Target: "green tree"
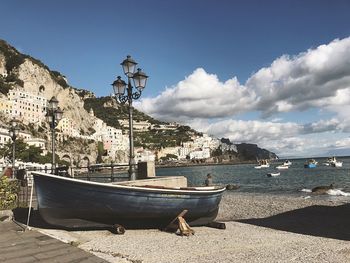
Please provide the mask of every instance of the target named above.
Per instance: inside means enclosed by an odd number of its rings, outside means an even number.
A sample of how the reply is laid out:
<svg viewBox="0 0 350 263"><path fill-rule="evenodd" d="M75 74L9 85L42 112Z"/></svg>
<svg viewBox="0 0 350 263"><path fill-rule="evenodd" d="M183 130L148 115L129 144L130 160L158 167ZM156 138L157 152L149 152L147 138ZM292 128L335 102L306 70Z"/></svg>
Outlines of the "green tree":
<svg viewBox="0 0 350 263"><path fill-rule="evenodd" d="M98 142L97 148L98 150L96 162L98 163L102 163L103 162L102 157L104 154L104 149L103 144L102 142Z"/></svg>
<svg viewBox="0 0 350 263"><path fill-rule="evenodd" d="M41 148L34 146L31 145L27 147L22 153L18 155L19 159L20 159L25 162L33 162L40 163L42 159L42 155L41 157L42 152L43 152Z"/></svg>
<svg viewBox="0 0 350 263"><path fill-rule="evenodd" d="M17 160L20 160L25 162L29 162L46 163L51 162L52 158L48 153L46 156L42 156L43 151L40 147L32 146L34 145L29 145L23 141L24 140L20 138L15 141L15 155ZM9 161L12 160L13 142L10 141L0 148L0 155ZM57 160L59 160L58 157L57 155Z"/></svg>
<svg viewBox="0 0 350 263"><path fill-rule="evenodd" d="M12 160L13 144L13 142L12 141L8 141L7 143L0 148L0 155L6 159L8 160ZM20 155L24 152L27 146L26 142L25 144L22 138L15 140L15 153L16 159L20 159Z"/></svg>

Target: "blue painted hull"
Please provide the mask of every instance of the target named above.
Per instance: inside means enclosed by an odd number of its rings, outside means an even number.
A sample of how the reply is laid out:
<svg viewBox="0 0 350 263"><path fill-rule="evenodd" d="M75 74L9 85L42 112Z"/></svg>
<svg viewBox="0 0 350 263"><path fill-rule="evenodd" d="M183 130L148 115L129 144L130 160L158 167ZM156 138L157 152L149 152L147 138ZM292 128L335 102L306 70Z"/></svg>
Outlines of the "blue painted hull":
<svg viewBox="0 0 350 263"><path fill-rule="evenodd" d="M77 228L98 226L103 223L107 225L118 224L133 228L146 227L164 227L176 217L184 209L189 210L185 216L186 221L192 226L197 225L205 225L211 222L216 218L224 188L203 191L199 190L158 189L142 187L137 187L97 183L67 178L40 173L33 173L38 203L39 211L44 220L50 224L66 228Z"/></svg>
<svg viewBox="0 0 350 263"><path fill-rule="evenodd" d="M304 168L315 168L316 166L316 164L311 163L309 164L304 164Z"/></svg>

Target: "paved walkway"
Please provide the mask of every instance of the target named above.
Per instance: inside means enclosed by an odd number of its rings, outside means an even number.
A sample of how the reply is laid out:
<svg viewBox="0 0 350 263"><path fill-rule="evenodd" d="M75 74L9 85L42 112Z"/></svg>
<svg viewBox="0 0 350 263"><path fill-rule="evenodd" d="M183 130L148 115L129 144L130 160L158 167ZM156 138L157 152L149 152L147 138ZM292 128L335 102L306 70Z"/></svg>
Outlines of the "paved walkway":
<svg viewBox="0 0 350 263"><path fill-rule="evenodd" d="M68 262L106 262L106 261L80 249L76 247L53 238L42 234L37 231L33 230L23 232L22 228L13 222L0 222L0 262L12 263L11 262L17 263L36 262L61 262L59 263Z"/></svg>

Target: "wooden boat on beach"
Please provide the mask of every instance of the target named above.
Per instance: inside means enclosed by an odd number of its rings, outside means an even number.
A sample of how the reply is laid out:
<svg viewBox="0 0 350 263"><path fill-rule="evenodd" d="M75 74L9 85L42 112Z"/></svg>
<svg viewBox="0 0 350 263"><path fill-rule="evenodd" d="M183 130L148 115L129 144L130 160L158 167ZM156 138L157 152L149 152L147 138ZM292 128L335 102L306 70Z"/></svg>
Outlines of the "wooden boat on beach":
<svg viewBox="0 0 350 263"><path fill-rule="evenodd" d="M149 227L163 227L170 223L176 216L184 210L188 210L185 219L190 226L205 225L209 224L216 218L223 192L225 191L225 187L218 187L214 186L202 187L171 188L155 186L134 186L119 184L93 182L58 176L39 172L33 172L39 212L42 217L47 223L64 228L72 228L97 227L101 224L108 225L120 224L126 227L134 228Z"/></svg>

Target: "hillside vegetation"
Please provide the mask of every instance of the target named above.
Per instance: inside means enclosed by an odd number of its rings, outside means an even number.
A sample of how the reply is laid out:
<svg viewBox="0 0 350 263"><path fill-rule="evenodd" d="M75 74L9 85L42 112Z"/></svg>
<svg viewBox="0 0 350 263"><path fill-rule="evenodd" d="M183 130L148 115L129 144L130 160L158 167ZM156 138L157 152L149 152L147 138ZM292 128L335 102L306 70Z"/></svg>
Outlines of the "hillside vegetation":
<svg viewBox="0 0 350 263"><path fill-rule="evenodd" d="M149 129L148 131L139 132L135 131L134 136L135 141L134 143L136 147L142 147L150 149L158 149L164 147L171 147L180 146L182 142L190 141L192 136L201 134L192 129L188 126L180 126L174 130ZM84 100L84 108L88 111L93 110L96 117L104 121L108 125L122 130L126 133L127 131L120 124L119 120L128 120L128 106L118 103L114 98L108 97L101 97L99 98L88 98ZM144 113L134 109L133 116L134 121L147 121L153 125L158 126L161 124L168 124L168 123L159 121Z"/></svg>

